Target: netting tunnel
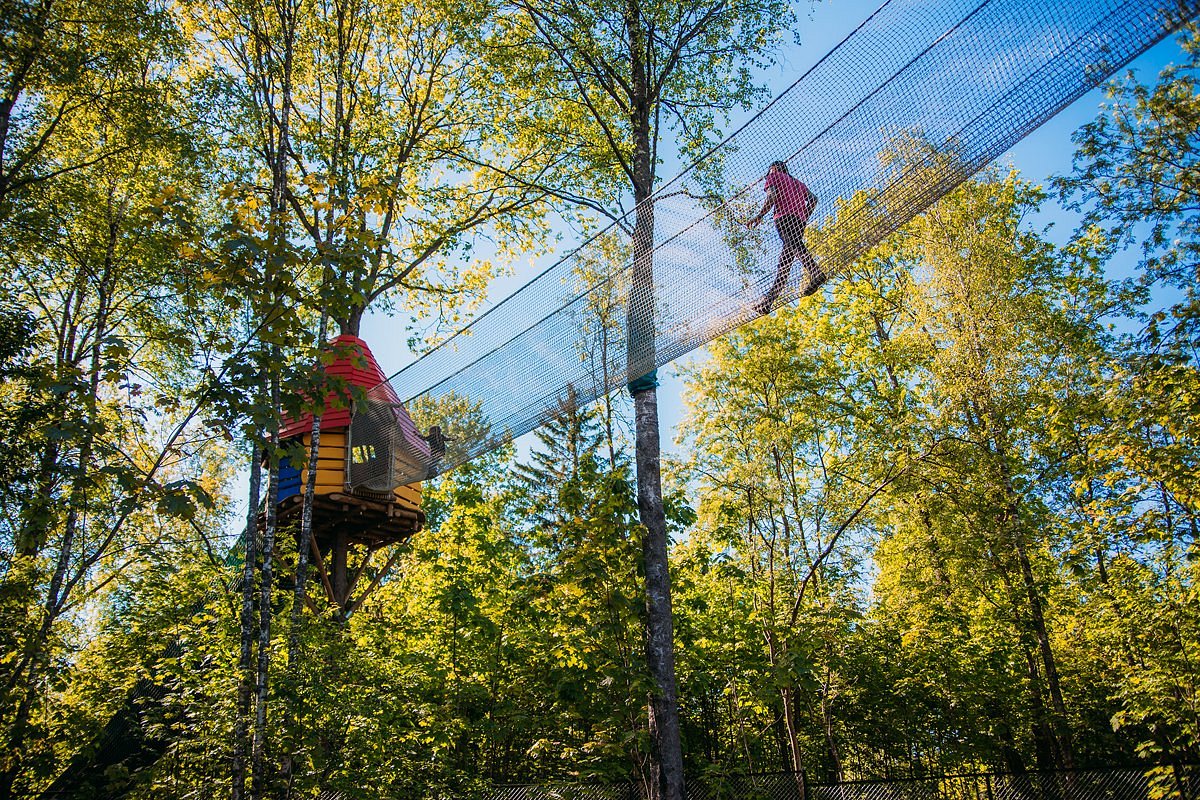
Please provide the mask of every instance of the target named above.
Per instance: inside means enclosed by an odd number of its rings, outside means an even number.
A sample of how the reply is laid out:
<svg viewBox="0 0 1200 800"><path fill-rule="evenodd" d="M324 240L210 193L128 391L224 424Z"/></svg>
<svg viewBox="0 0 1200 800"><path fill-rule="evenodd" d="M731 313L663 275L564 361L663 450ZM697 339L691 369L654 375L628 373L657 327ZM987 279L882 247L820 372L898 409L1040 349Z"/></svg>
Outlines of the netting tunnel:
<svg viewBox="0 0 1200 800"><path fill-rule="evenodd" d="M758 306L775 278L779 243L769 223L751 231L744 223L762 202L762 178L772 160L782 160L820 199L807 232L808 245L824 270L834 277L862 253L986 165L1043 122L1199 12L1198 2L1014 0L892 0L884 5L766 109L707 158L723 177L721 186L701 185L698 170L688 170L654 195L653 292L630 293L632 214L560 261L435 350L394 376L390 385L423 429L435 426L449 439L425 460L388 463L389 474L355 476L355 481L400 485L435 475L531 430L559 413L569 397L584 404L639 377L646 364L628 365L627 317L654 320L633 351L653 353L653 366L662 366L762 313ZM351 436L379 441L378 415L366 409L351 426ZM797 299L805 273L797 263L775 306ZM630 311L630 294L645 306ZM403 438L406 432L394 426L390 435Z"/></svg>

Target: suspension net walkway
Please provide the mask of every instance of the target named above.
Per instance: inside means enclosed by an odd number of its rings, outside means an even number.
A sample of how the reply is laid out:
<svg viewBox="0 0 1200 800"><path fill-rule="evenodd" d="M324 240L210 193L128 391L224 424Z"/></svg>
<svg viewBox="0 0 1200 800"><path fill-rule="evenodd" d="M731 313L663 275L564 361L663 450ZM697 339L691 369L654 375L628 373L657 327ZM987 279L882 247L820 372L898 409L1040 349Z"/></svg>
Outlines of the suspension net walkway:
<svg viewBox="0 0 1200 800"><path fill-rule="evenodd" d="M914 217L1063 108L1200 11L1200 2L1132 0L942 0L890 0L755 118L694 167L661 188L653 197L653 292L631 291L633 213L571 253L438 347L379 387L351 425L351 443L394 454L351 465L351 484L382 489L435 475L534 429L573 403L587 403L761 315L763 299L775 279L780 244L769 223L752 230L743 224L763 202L762 176L771 162L779 159L820 198L806 233L809 248L824 271L834 278L870 247ZM423 429L435 425L450 442L425 449L406 443L388 400L402 399ZM805 271L798 259L774 306L795 300L803 288ZM631 368L628 318L652 319L652 328L639 324L631 352L650 354Z"/></svg>

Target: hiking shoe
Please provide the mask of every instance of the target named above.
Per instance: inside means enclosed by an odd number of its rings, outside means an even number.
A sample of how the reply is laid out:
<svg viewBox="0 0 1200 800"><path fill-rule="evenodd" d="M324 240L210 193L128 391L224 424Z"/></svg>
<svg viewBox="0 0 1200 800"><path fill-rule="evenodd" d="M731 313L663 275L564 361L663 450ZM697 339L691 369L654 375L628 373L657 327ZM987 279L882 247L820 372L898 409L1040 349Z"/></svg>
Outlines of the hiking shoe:
<svg viewBox="0 0 1200 800"><path fill-rule="evenodd" d="M818 266L815 270L807 275L808 281L801 293L801 297L808 297L815 293L827 282L828 277Z"/></svg>

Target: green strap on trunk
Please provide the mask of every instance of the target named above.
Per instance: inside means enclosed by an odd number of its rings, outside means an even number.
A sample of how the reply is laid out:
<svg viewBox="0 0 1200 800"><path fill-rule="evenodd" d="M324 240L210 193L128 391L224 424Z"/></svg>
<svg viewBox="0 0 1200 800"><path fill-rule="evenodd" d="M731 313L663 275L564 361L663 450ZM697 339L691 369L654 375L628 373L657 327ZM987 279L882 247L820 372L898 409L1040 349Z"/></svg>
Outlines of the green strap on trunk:
<svg viewBox="0 0 1200 800"><path fill-rule="evenodd" d="M639 393L647 390L656 388L659 384L657 378L657 371L653 370L648 373L632 381L628 385L628 389L631 395L635 395Z"/></svg>

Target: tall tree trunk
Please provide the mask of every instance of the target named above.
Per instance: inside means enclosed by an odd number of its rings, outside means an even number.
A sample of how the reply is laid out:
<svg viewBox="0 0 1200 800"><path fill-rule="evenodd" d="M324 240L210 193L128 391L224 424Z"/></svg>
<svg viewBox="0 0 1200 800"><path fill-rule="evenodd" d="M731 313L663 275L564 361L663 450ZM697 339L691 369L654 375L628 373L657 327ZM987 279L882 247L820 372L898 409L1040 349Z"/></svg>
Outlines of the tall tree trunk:
<svg viewBox="0 0 1200 800"><path fill-rule="evenodd" d="M798 726L796 716L795 687L785 681L779 688L780 711L777 715L777 722L782 725L782 731L778 732L785 767L794 773L798 800L805 800L807 793L803 754L799 745ZM777 670L788 661L787 647L777 639L775 632L768 628L764 633L767 646L769 663L773 670ZM775 618L772 604L771 620ZM770 579L773 585L775 579L773 573Z"/></svg>
<svg viewBox="0 0 1200 800"><path fill-rule="evenodd" d="M1017 491L1006 458L1009 448L999 415L991 414L993 431L997 431L994 444L1002 484L1006 499L1003 523L1018 563L1022 584L1028 605L1028 612L1050 698L1052 711L1050 722L1055 746L1057 766L1069 770L1075 767L1072 735L1056 663L1046 623L1043 602L1028 553L1025 532L1021 523L1021 497Z"/></svg>
<svg viewBox="0 0 1200 800"><path fill-rule="evenodd" d="M297 678L300 656L300 632L304 608L307 601L306 589L309 566L309 555L313 533L313 510L317 469L320 449L322 412L314 413L303 494L300 527L298 539L293 598L290 620L286 666L289 678L294 682ZM289 751L284 757L281 767L281 780L290 788L295 756ZM317 339L318 353L324 347L328 324L328 316L323 310L320 316ZM284 730L290 733L294 717L293 710L290 705L285 708ZM323 379L325 374L324 363L318 357L318 391L324 394ZM322 293L326 290L322 281Z"/></svg>
<svg viewBox="0 0 1200 800"><path fill-rule="evenodd" d="M252 444L251 467L249 479L249 508L244 540L244 559L241 582L242 598L240 629L239 681L233 739L232 772L232 800L241 800L245 796L247 769L247 747L250 730L250 719L253 683L252 678L254 630L253 617L255 590L254 572L258 551L258 530L257 517L261 491L262 451L257 435Z"/></svg>
<svg viewBox="0 0 1200 800"><path fill-rule="evenodd" d="M1049 721L1049 714L1046 708L1042 687L1040 669L1035 655L1027 643L1022 643L1022 650L1025 656L1029 682L1030 705L1033 715L1031 735L1034 741L1035 759L1038 770L1047 771L1056 769L1058 765L1056 757L1057 747L1054 741L1052 726Z"/></svg>
<svg viewBox="0 0 1200 800"><path fill-rule="evenodd" d="M807 783L805 777L803 755L799 745L798 725L796 715L795 687L788 685L781 687L780 692L789 765L794 774L798 800L806 800L807 794Z"/></svg>
<svg viewBox="0 0 1200 800"><path fill-rule="evenodd" d="M268 297L271 301L264 327L270 330L282 320L275 311L283 298L284 256L290 247L287 221L290 160L292 156L290 137L290 116L292 108L292 81L299 5L293 0L277 0L268 5L278 25L278 39L274 42L256 37L257 62L262 66L262 100L269 122L266 153L271 173L269 236L270 245L264 271ZM260 800L268 791L267 716L269 696L270 645L274 580L274 550L277 522L279 478L279 440L282 350L274 337L267 353L266 369L269 387L268 488L260 566L258 650L254 726L251 757L251 796ZM276 338L279 331L271 331Z"/></svg>
<svg viewBox="0 0 1200 800"><path fill-rule="evenodd" d="M1013 535L1014 548L1017 554L1023 582L1028 599L1031 618L1053 710L1052 723L1057 755L1058 767L1069 770L1075 767L1072 738L1056 662L1045 621L1041 596L1036 584L1026 549L1019 532Z"/></svg>
<svg viewBox="0 0 1200 800"><path fill-rule="evenodd" d="M660 435L655 384L655 303L653 257L654 234L654 207L651 198L654 180L654 161L652 153L650 90L646 39L639 0L627 0L625 24L630 48L633 87L631 121L634 135L633 184L636 213L633 240L633 269L628 312L628 371L635 408L636 473L639 515L643 530L643 552L646 598L646 660L655 689L649 703L652 784L657 790L657 800L684 800L683 771L673 645L673 629L667 533L662 496L660 465Z"/></svg>
<svg viewBox="0 0 1200 800"><path fill-rule="evenodd" d="M656 390L648 388L634 395L636 430L636 464L639 514L643 527L643 554L645 577L647 624L646 635L646 658L655 689L649 703L649 720L653 760L652 769L659 792L658 800L683 800L683 774L673 644L673 630L666 526L662 503Z"/></svg>
<svg viewBox="0 0 1200 800"><path fill-rule="evenodd" d="M259 619L254 731L252 755L252 797L258 800L268 795L267 713L269 697L270 643L272 619L272 598L274 586L274 550L277 520L279 472L278 453L278 430L277 426L269 438L269 481L261 555L259 598ZM272 375L270 395L273 421L280 404L279 375ZM278 347L272 347L272 358L279 359Z"/></svg>
<svg viewBox="0 0 1200 800"><path fill-rule="evenodd" d="M841 756L834 729L834 718L830 696L830 686L832 682L832 671L829 665L833 658L832 647L827 654L827 662L825 680L820 692L819 702L824 734L836 781L840 782L844 780L844 774Z"/></svg>

